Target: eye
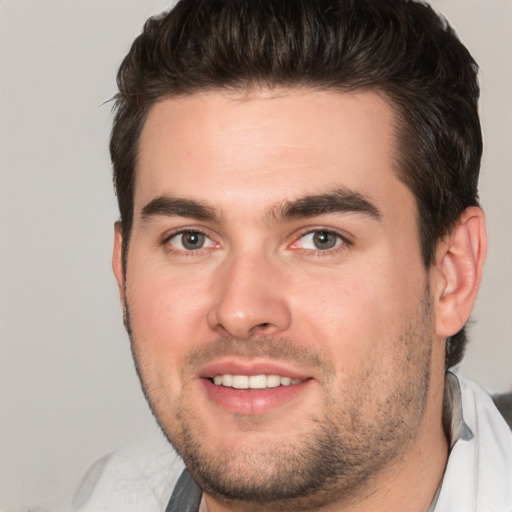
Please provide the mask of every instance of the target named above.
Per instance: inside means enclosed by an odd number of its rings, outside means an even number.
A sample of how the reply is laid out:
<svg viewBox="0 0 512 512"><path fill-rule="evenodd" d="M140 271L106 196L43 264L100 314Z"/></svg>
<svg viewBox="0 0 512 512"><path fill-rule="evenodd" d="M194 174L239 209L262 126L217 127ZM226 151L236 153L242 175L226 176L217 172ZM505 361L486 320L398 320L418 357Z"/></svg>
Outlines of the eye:
<svg viewBox="0 0 512 512"><path fill-rule="evenodd" d="M319 250L323 251L332 249L342 244L344 240L341 236L334 232L325 230L317 230L305 234L300 237L298 245L301 249L314 250Z"/></svg>
<svg viewBox="0 0 512 512"><path fill-rule="evenodd" d="M185 251L192 251L214 246L213 245L213 241L205 234L199 231L185 231L172 235L167 241L173 248Z"/></svg>

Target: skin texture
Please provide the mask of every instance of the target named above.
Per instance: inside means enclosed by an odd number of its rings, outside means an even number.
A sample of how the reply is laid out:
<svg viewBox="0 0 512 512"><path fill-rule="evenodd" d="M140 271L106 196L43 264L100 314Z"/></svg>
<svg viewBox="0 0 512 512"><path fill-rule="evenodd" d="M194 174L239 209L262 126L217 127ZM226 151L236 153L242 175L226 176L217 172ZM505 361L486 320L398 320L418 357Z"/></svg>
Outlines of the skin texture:
<svg viewBox="0 0 512 512"><path fill-rule="evenodd" d="M143 388L157 420L204 491L208 510L426 510L441 477L448 452L441 419L445 337L456 332L469 316L479 282L485 246L482 241L483 217L479 209L468 209L452 236L438 246L438 264L428 270L422 265L414 196L396 176L392 110L378 94L366 92L348 94L298 90L262 90L241 92L208 92L164 100L152 108L142 131L134 201L134 221L124 274L121 255L122 231L117 227L113 262L132 342L132 349ZM226 373L247 375L278 374L301 380L298 385L255 392L215 388L209 378Z"/></svg>

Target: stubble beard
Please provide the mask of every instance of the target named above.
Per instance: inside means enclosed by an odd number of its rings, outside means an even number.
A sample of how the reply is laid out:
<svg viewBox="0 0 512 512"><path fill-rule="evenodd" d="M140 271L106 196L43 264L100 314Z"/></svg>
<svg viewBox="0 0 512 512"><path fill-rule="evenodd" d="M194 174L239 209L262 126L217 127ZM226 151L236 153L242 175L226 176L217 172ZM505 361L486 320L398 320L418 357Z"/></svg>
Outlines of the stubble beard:
<svg viewBox="0 0 512 512"><path fill-rule="evenodd" d="M205 425L187 396L186 386L174 405L173 411L162 411L155 399L155 393L146 382L142 362L133 339L128 307L125 312L125 324L132 340L132 351L145 396L163 432L182 458L191 474L204 492L222 501L244 504L243 510L314 510L336 502L356 502L363 488L386 467L401 459L414 441L419 431L426 407L430 376L430 358L433 333L430 297L427 289L414 318L406 320L396 345L393 368L388 368L388 373L394 376L393 386L376 400L375 394L392 381L372 366L346 389L336 390L334 369L321 353L299 348L290 340L255 339L254 343L219 338L217 345L202 354L191 354L190 361L202 356L205 360L213 353L274 357L286 355L290 360L307 361L322 366L325 388L323 407L309 417L310 429L299 438L289 441L277 435L278 442L240 447L226 442L221 450L213 451L204 441ZM251 431L258 431L257 420L242 418L239 425L251 437ZM168 422L169 413L174 418Z"/></svg>

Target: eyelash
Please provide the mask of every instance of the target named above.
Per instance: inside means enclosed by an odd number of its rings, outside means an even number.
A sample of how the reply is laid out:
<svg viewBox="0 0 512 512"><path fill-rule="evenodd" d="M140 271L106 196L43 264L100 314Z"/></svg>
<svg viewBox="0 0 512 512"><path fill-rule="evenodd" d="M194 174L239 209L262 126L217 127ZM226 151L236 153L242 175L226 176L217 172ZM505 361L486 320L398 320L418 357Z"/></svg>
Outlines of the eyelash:
<svg viewBox="0 0 512 512"><path fill-rule="evenodd" d="M202 235L211 241L215 245L216 243L212 237L204 230L199 228L180 228L166 233L162 238L162 244L166 249L169 253L175 253L184 256L197 256L204 255L204 251L201 249L211 249L211 247L202 248L202 247L195 250L190 250L182 249L174 247L169 243L171 239L180 235L193 234L197 234Z"/></svg>
<svg viewBox="0 0 512 512"><path fill-rule="evenodd" d="M340 243L331 248L325 249L311 249L297 248L298 251L308 254L314 254L319 257L327 256L331 256L347 249L353 245L353 243L346 235L342 234L335 230L318 227L319 228L309 229L299 234L299 235L291 245L298 244L300 240L309 235L316 233L324 233L333 235L339 239Z"/></svg>

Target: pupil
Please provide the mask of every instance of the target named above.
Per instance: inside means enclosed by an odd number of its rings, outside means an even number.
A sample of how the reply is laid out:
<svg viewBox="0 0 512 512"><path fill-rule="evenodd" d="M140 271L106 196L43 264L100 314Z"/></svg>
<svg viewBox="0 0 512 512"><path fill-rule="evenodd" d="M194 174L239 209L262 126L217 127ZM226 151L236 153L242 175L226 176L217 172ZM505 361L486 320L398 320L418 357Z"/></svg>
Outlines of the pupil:
<svg viewBox="0 0 512 512"><path fill-rule="evenodd" d="M197 232L192 232L184 234L182 244L187 249L194 249L201 248L204 242L205 235L201 233Z"/></svg>
<svg viewBox="0 0 512 512"><path fill-rule="evenodd" d="M322 231L320 231L314 234L314 242L317 248L322 249L328 249L333 248L336 244L336 237L333 233Z"/></svg>

